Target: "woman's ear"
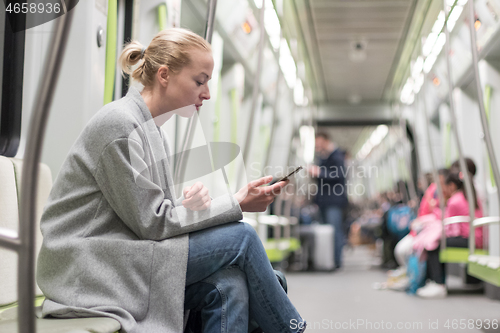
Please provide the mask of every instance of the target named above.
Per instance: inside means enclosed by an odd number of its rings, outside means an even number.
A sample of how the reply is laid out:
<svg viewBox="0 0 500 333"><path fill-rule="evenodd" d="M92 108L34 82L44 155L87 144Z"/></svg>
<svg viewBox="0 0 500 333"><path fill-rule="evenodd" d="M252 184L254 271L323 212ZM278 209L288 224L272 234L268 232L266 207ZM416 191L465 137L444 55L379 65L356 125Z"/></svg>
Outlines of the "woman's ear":
<svg viewBox="0 0 500 333"><path fill-rule="evenodd" d="M167 66L163 66L159 68L157 72L157 78L161 86L165 87L168 85L169 77L170 72Z"/></svg>

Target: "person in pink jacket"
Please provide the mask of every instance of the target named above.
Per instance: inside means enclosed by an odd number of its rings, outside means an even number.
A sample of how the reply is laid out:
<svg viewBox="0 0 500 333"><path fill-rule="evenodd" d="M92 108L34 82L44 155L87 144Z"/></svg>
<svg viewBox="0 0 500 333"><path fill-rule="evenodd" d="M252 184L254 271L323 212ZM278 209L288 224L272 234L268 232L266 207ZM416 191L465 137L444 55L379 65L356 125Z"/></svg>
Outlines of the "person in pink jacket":
<svg viewBox="0 0 500 333"><path fill-rule="evenodd" d="M453 173L448 177L446 186L451 195L446 208L445 217L462 216L469 216L469 207L465 192L465 187L460 173ZM450 224L445 226L445 231L447 239L447 245L451 247L468 247L469 233L469 225L468 221L463 223ZM475 201L475 217L478 218L483 217L482 205L473 188L473 194ZM483 231L482 228L475 228L475 243L477 248L482 248L483 239L482 235Z"/></svg>
<svg viewBox="0 0 500 333"><path fill-rule="evenodd" d="M456 216L469 216L469 207L462 172L458 166L458 161L451 166L449 175L447 176L443 190L448 198L445 211L445 218ZM447 294L445 283L445 275L444 264L439 262L439 247L431 251L427 248L427 274L430 281L423 287L417 290L417 295L426 298L438 298L445 297ZM469 222L445 225L446 241L446 247L460 247L467 248L469 240ZM482 206L472 183L472 191L475 208L475 218L483 217ZM476 247L482 247L482 228L476 228L475 235ZM467 167L471 177L475 175L476 169L474 162L470 159L466 158Z"/></svg>

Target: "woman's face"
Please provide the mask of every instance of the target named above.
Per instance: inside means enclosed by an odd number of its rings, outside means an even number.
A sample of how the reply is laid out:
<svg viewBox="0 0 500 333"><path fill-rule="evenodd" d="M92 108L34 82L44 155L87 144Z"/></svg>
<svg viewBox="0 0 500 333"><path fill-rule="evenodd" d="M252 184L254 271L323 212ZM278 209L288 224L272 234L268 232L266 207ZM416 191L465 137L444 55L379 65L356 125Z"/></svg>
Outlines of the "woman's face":
<svg viewBox="0 0 500 333"><path fill-rule="evenodd" d="M449 183L444 185L443 189L444 195L446 199L449 199L454 193L457 189L457 186L452 182Z"/></svg>
<svg viewBox="0 0 500 333"><path fill-rule="evenodd" d="M193 115L195 110L199 110L204 100L210 99L210 95L208 82L211 78L214 65L213 58L211 52L194 48L190 51L191 63L183 68L179 73L170 73L165 97L168 102L168 111L172 111L184 117L189 117Z"/></svg>

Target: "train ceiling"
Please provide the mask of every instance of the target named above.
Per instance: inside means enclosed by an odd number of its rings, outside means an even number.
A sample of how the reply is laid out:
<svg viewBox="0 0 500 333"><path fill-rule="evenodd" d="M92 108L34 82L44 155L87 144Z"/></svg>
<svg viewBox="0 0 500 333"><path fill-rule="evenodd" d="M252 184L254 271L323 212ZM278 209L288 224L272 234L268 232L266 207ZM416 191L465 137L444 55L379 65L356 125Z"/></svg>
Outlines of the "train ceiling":
<svg viewBox="0 0 500 333"><path fill-rule="evenodd" d="M284 2L285 20L293 24L287 24L288 33L305 46L300 50L309 61L308 67L311 72L309 78L317 102L329 104L369 104L386 100L387 92L392 88L393 80L407 37L416 6L416 0L293 0Z"/></svg>

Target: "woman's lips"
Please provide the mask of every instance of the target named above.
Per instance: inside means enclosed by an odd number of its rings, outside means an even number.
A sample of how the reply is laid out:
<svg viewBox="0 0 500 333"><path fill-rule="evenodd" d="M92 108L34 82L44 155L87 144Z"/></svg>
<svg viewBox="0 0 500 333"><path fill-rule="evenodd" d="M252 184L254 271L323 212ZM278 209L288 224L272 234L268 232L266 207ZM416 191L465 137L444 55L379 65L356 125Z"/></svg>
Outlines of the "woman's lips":
<svg viewBox="0 0 500 333"><path fill-rule="evenodd" d="M195 106L197 111L199 111L199 110L202 105L203 104L196 104Z"/></svg>

